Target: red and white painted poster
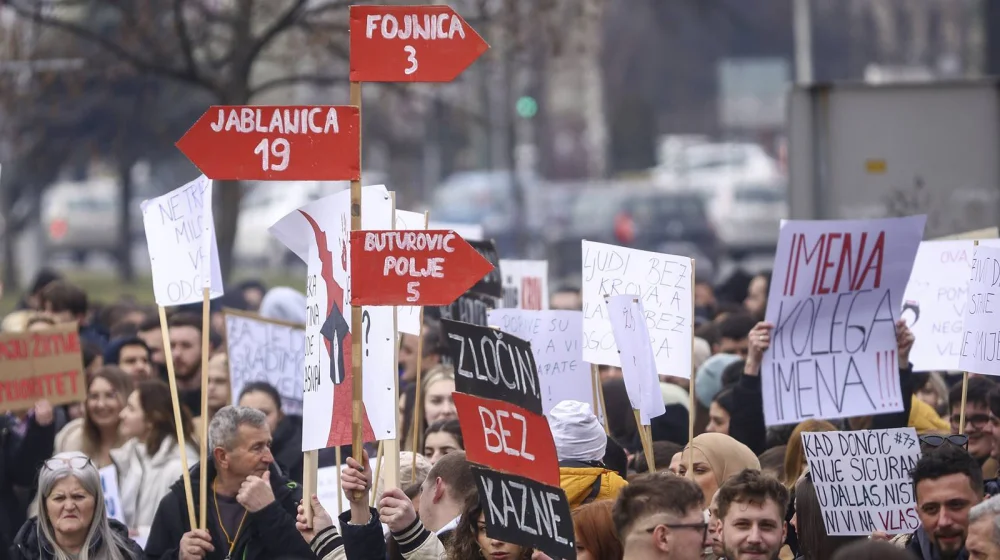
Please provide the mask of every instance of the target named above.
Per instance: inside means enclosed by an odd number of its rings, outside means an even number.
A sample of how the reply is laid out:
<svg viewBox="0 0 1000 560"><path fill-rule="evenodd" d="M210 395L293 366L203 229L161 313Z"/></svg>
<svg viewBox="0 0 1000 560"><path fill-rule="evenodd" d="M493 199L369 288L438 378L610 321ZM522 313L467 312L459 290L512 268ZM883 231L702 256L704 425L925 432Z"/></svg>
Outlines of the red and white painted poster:
<svg viewBox="0 0 1000 560"><path fill-rule="evenodd" d="M346 190L305 205L280 220L270 228L270 232L307 263L307 316L303 381L303 416L308 419L303 431L303 452L347 444L352 442L352 336L364 335L362 357L365 419L364 432L365 442L395 438L396 409L393 314L393 307L363 307L363 333L351 333L350 278L350 191ZM392 204L388 191L381 185L362 188L362 227L369 229L392 229Z"/></svg>
<svg viewBox="0 0 1000 560"><path fill-rule="evenodd" d="M549 309L548 274L548 261L542 260L515 260L501 259L500 264L503 286L503 308L509 308L529 310L545 310Z"/></svg>

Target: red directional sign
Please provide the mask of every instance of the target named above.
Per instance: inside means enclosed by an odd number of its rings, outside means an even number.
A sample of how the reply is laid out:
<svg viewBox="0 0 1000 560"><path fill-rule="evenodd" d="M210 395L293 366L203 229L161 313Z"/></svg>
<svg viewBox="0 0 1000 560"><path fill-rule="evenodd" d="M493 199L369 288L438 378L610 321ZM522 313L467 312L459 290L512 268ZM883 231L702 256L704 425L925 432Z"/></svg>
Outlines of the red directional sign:
<svg viewBox="0 0 1000 560"><path fill-rule="evenodd" d="M365 6L350 6L350 80L356 82L450 82L490 47L450 6L440 5L416 6Z"/></svg>
<svg viewBox="0 0 1000 560"><path fill-rule="evenodd" d="M175 145L209 178L215 180L263 180L267 181L344 180L360 180L360 113L358 107L350 106L212 106Z"/></svg>
<svg viewBox="0 0 1000 560"><path fill-rule="evenodd" d="M461 237L452 230L428 230L424 231L351 231L351 263L352 285L351 305L404 306L448 306L493 269L492 265Z"/></svg>

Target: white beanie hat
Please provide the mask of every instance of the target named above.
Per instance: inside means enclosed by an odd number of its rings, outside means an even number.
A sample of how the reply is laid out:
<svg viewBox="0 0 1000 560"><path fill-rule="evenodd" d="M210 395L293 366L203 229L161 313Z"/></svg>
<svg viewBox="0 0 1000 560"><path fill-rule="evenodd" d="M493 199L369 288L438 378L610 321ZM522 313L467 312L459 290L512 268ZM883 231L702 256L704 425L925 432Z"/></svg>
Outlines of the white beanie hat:
<svg viewBox="0 0 1000 560"><path fill-rule="evenodd" d="M570 460L587 462L602 461L605 454L607 443L607 437L597 418L593 412L590 404L576 401L566 400L557 404L547 415L550 428L557 452L559 461Z"/></svg>

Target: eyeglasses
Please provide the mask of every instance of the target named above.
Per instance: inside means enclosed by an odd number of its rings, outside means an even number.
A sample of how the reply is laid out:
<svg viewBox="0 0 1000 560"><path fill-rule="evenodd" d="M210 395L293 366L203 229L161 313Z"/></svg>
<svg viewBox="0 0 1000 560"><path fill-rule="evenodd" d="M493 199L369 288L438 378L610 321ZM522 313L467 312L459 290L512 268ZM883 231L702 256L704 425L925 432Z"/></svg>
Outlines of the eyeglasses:
<svg viewBox="0 0 1000 560"><path fill-rule="evenodd" d="M921 444L936 448L948 443L958 447L967 448L969 440L968 436L963 434L954 434L945 436L937 435L928 435L920 436L920 440Z"/></svg>
<svg viewBox="0 0 1000 560"><path fill-rule="evenodd" d="M644 530L647 533L652 533L660 526L664 526L670 529L693 529L702 533L702 542L706 541L708 528L709 524L705 521L698 523L675 524L665 523L660 523Z"/></svg>
<svg viewBox="0 0 1000 560"><path fill-rule="evenodd" d="M46 460L43 465L50 470L56 470L68 466L73 469L80 470L86 468L92 464L90 457L80 456L75 456L73 457L51 458Z"/></svg>
<svg viewBox="0 0 1000 560"><path fill-rule="evenodd" d="M971 425L974 429L980 429L991 420L989 414L973 414L971 415L966 415L966 423ZM952 425L958 426L961 420L960 414L953 414L950 419Z"/></svg>

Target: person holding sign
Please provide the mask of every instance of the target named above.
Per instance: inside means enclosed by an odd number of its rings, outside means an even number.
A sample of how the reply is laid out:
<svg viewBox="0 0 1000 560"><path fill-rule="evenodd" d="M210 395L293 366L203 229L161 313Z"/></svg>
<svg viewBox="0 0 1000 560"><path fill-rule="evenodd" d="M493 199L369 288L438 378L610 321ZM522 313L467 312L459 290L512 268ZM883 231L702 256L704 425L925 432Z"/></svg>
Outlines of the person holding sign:
<svg viewBox="0 0 1000 560"><path fill-rule="evenodd" d="M211 455L205 465L199 464L191 469L192 495L198 497L199 470L206 467L209 487L207 530L191 529L184 487L181 480L176 481L160 504L155 516L146 547L147 559L161 559L196 560L222 557L230 559L262 560L289 556L297 558L312 558L312 552L296 530L295 515L301 496L301 488L281 475L270 452L272 440L266 416L258 410L236 406L227 406L220 410L212 420L209 429Z"/></svg>

